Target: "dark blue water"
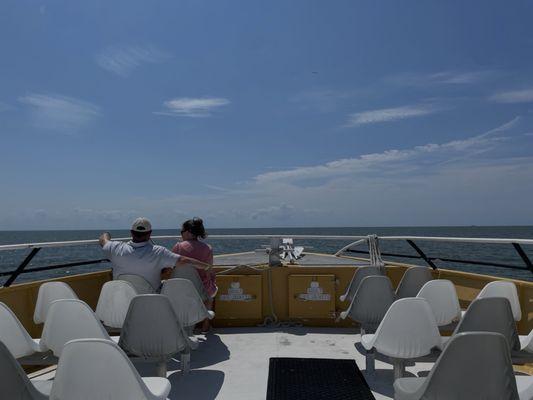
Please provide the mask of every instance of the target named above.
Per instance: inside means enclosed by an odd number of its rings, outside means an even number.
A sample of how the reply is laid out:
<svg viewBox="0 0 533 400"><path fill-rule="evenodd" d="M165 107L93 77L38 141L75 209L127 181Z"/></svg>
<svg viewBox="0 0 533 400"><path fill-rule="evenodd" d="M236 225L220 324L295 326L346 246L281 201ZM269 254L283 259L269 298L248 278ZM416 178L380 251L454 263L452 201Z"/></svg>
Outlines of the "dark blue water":
<svg viewBox="0 0 533 400"><path fill-rule="evenodd" d="M376 234L382 236L435 236L522 238L533 239L533 226L513 227L412 227L370 228L275 228L253 229L214 229L209 232L215 234L254 234L359 235ZM437 267L533 281L533 275L525 266L522 260L510 244L493 245L458 243L418 242L419 247L429 256L494 262L514 265L523 268L518 270L497 267L477 266L436 261ZM100 231L85 230L81 231L0 231L0 244L96 239L100 235ZM98 245L67 247L57 249L49 248L42 249L27 268L94 259L104 258ZM240 252L259 248L269 242L261 240L225 240L208 239L216 254ZM38 272L20 275L16 282L35 280L109 268L108 264L97 264L50 271ZM318 240L302 241L296 243L307 247L311 251L329 253L333 253L350 242L342 241ZM28 250L0 252L0 272L15 269L24 258ZM403 241L380 241L382 252L416 255L413 249ZM177 235L177 230L156 230L153 235ZM388 259L424 265L423 261L389 257ZM113 237L126 237L130 233L125 230L111 231ZM529 256L533 261L533 246L522 246ZM161 241L157 243L171 248L175 241ZM7 279L0 277L0 283Z"/></svg>

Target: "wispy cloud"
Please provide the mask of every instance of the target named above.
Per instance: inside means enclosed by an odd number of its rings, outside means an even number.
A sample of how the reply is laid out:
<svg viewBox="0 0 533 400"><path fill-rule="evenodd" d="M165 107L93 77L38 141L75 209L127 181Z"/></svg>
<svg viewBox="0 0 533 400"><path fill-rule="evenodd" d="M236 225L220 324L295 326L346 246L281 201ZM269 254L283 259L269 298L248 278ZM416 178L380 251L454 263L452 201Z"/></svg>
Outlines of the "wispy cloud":
<svg viewBox="0 0 533 400"><path fill-rule="evenodd" d="M498 74L496 70L478 70L476 71L439 71L434 73L424 74L400 74L387 78L386 80L397 84L411 86L443 85L441 84L459 85L472 84L480 82Z"/></svg>
<svg viewBox="0 0 533 400"><path fill-rule="evenodd" d="M20 102L28 106L33 124L37 127L69 133L73 133L101 114L100 107L88 102L74 98L60 95L50 94L40 94L34 93L19 98Z"/></svg>
<svg viewBox="0 0 533 400"><path fill-rule="evenodd" d="M18 213L19 205L8 205L0 217L0 227L4 229L34 229L41 227L81 229L86 228L102 229L125 228L137 215L147 215L158 228L175 228L175 222L197 215L202 216L209 227L328 226L354 226L475 225L531 224L530 211L533 186L523 183L530 181L533 169L532 142L523 134L532 131L533 116L525 115L483 133L466 135L458 140L441 143L428 143L403 149L388 148L383 151L330 162L257 175L247 182L231 183L218 176L216 185L197 192L184 192L177 189L175 195L159 196L155 193L144 196L125 197L111 193L104 205L93 202L81 205L70 199L71 206L65 207L65 200L59 204L45 192L34 212ZM110 201L121 205L120 209L108 210ZM81 208L72 211L74 203ZM376 233L370 227L366 233ZM510 203L513 207L501 207Z"/></svg>
<svg viewBox="0 0 533 400"><path fill-rule="evenodd" d="M388 108L365 111L349 114L347 123L343 126L348 127L353 127L361 125L400 120L428 115L436 112L441 109L434 106L420 104L422 105L409 105L392 108Z"/></svg>
<svg viewBox="0 0 533 400"><path fill-rule="evenodd" d="M225 98L206 97L200 98L193 98L183 97L169 100L163 103L165 110L156 112L154 114L184 117L211 117L212 111L226 105L230 104L230 100Z"/></svg>
<svg viewBox="0 0 533 400"><path fill-rule="evenodd" d="M489 100L500 103L520 103L533 102L533 88L529 88L531 89L526 89L511 91L497 93L489 97Z"/></svg>
<svg viewBox="0 0 533 400"><path fill-rule="evenodd" d="M106 70L122 77L127 77L136 69L143 64L148 63L157 63L162 62L169 58L169 55L163 51L153 46L132 46L111 46L106 48L96 56L96 61L99 66Z"/></svg>
<svg viewBox="0 0 533 400"><path fill-rule="evenodd" d="M471 156L485 152L493 148L506 137L501 134L515 126L519 119L514 119L496 128L482 134L459 140L450 141L440 144L431 143L403 150L391 149L378 153L364 154L358 157L335 160L324 164L271 172L260 174L255 177L255 182L262 184L277 182L294 182L360 174L367 174L374 171L405 171L405 162L417 167L426 166L428 162L434 164L449 160L461 155L467 155ZM398 169L399 164L404 168Z"/></svg>

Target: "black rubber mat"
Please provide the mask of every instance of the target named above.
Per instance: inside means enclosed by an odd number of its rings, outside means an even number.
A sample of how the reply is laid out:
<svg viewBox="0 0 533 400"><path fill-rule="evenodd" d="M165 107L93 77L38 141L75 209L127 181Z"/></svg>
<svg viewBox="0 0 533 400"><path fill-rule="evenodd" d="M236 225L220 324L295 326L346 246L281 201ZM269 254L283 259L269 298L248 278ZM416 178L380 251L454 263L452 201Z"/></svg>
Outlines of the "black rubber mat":
<svg viewBox="0 0 533 400"><path fill-rule="evenodd" d="M317 400L321 399L336 400L375 400L363 376L354 360L340 359L279 358L270 358L267 394L266 400Z"/></svg>

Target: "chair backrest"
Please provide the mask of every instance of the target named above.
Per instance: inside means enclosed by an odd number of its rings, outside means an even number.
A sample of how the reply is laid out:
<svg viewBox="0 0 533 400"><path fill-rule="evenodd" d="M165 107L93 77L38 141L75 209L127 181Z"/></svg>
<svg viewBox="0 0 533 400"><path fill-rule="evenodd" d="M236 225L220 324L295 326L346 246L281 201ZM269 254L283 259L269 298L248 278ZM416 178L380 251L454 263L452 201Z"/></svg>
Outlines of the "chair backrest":
<svg viewBox="0 0 533 400"><path fill-rule="evenodd" d="M61 282L46 282L40 285L39 289L33 319L37 325L45 322L50 305L53 301L64 299L78 299L78 297L68 284Z"/></svg>
<svg viewBox="0 0 533 400"><path fill-rule="evenodd" d="M464 332L492 332L501 334L506 338L510 350L514 350L519 351L521 347L519 337L509 301L505 298L501 297L489 297L485 298L477 298L470 304L465 314L454 331L453 335Z"/></svg>
<svg viewBox="0 0 533 400"><path fill-rule="evenodd" d="M431 349L442 346L442 341L434 316L428 303L424 299L418 298L405 298L395 301L390 307L376 331L374 345L379 352L390 357L401 358L413 358L426 355L430 353Z"/></svg>
<svg viewBox="0 0 533 400"><path fill-rule="evenodd" d="M117 280L126 281L130 283L136 290L138 294L151 294L155 293L158 288L154 288L145 278L139 275L131 274L122 274L117 277Z"/></svg>
<svg viewBox="0 0 533 400"><path fill-rule="evenodd" d="M481 291L476 298L497 297L503 297L507 298L510 303L513 314L515 321L520 321L522 316L520 302L518 296L516 285L512 282L506 281L494 281L487 284Z"/></svg>
<svg viewBox="0 0 533 400"><path fill-rule="evenodd" d="M452 338L428 375L420 391L423 395L416 398L433 399L443 399L466 400L476 399L493 400L518 400L519 398L511 360L505 339L501 334L482 332L470 332L457 335Z"/></svg>
<svg viewBox="0 0 533 400"><path fill-rule="evenodd" d="M455 287L450 280L436 279L428 282L421 288L416 297L425 299L429 304L435 317L438 326L448 325L454 321L460 319L461 315L460 305Z"/></svg>
<svg viewBox="0 0 533 400"><path fill-rule="evenodd" d="M105 329L87 304L80 300L68 299L70 300L58 300L53 302L50 307L44 326L40 343L41 350L51 350L55 356L60 357L64 346L67 342L76 339L92 338L105 339L110 339Z"/></svg>
<svg viewBox="0 0 533 400"><path fill-rule="evenodd" d="M203 301L208 300L208 295L198 273L196 268L191 265L183 265L177 267L173 269L171 277L174 278L179 278L186 279L192 282L192 283Z"/></svg>
<svg viewBox="0 0 533 400"><path fill-rule="evenodd" d="M188 343L187 339L178 323L177 318L167 297L163 295L154 294L150 295L138 295L132 300L125 320L122 329L119 343L120 347L128 353L140 357L165 359L179 352L187 347Z"/></svg>
<svg viewBox="0 0 533 400"><path fill-rule="evenodd" d="M37 346L16 316L6 304L0 302L0 341L4 343L7 348L15 358L18 358L32 354L38 350Z"/></svg>
<svg viewBox="0 0 533 400"><path fill-rule="evenodd" d="M341 296L341 301L347 301L351 302L355 295L359 286L363 279L369 276L383 276L380 268L372 266L364 266L358 268L355 272L346 290L344 295Z"/></svg>
<svg viewBox="0 0 533 400"><path fill-rule="evenodd" d="M395 296L390 279L384 276L367 276L361 282L354 298L346 313L347 316L363 325L377 326L381 322L387 311L395 300Z"/></svg>
<svg viewBox="0 0 533 400"><path fill-rule="evenodd" d="M177 317L179 323L184 327L190 327L209 317L208 312L200 296L196 290L192 282L186 279L174 278L164 282L162 287L161 294L167 296Z"/></svg>
<svg viewBox="0 0 533 400"><path fill-rule="evenodd" d="M423 286L429 281L433 279L431 271L429 268L418 266L414 266L416 267L411 267L406 270L396 290L396 294L398 299L409 297L415 297Z"/></svg>
<svg viewBox="0 0 533 400"><path fill-rule="evenodd" d="M58 365L50 398L56 400L85 399L146 400L154 398L131 362L121 349L113 341L94 339L82 339L70 341L66 344Z"/></svg>
<svg viewBox="0 0 533 400"><path fill-rule="evenodd" d="M112 328L121 328L127 313L131 301L138 293L132 284L126 281L114 280L105 283L102 288L100 294L95 313L98 318L105 325Z"/></svg>
<svg viewBox="0 0 533 400"><path fill-rule="evenodd" d="M33 385L26 374L5 344L0 340L0 374L2 385L0 389L2 399L31 400L47 400L48 396L40 393Z"/></svg>

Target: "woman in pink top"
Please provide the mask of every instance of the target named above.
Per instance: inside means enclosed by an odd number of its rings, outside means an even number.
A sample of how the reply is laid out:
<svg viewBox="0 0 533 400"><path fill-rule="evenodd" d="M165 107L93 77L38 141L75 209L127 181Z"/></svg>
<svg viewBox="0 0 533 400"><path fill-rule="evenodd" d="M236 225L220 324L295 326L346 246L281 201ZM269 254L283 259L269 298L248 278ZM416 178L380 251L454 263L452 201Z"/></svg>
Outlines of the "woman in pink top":
<svg viewBox="0 0 533 400"><path fill-rule="evenodd" d="M213 265L213 255L212 248L207 244L198 239L205 239L207 235L201 218L195 218L186 221L182 224L181 235L183 240L175 244L172 251L183 256L190 257L209 264ZM205 303L206 307L211 311L213 304L213 300L218 289L215 280L216 276L213 270L206 271L201 269L196 269L209 298ZM210 323L208 319L203 321L202 331L207 332L210 328Z"/></svg>

